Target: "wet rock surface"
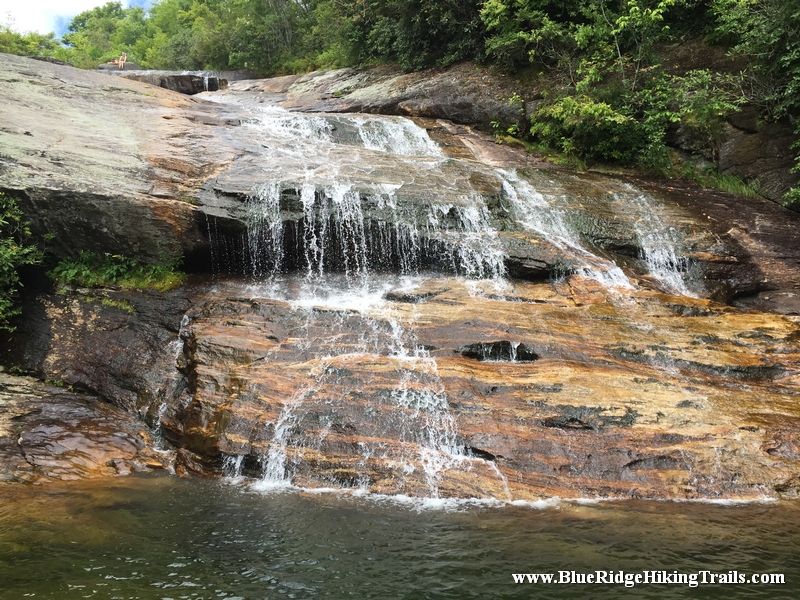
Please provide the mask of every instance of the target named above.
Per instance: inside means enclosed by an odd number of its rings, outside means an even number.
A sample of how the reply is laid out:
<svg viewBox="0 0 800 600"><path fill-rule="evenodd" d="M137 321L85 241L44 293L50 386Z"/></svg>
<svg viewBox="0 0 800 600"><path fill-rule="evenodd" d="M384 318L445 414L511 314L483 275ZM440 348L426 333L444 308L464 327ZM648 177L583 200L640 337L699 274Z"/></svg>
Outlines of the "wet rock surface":
<svg viewBox="0 0 800 600"><path fill-rule="evenodd" d="M17 333L3 340L3 361L100 396L114 406L93 405L65 392L21 392L38 412L13 409L26 436L3 438L7 478L22 480L121 473L150 464L146 426L161 431L178 450L174 460L178 474L243 474L312 487L345 486L383 493L524 499L544 497L751 498L797 495L800 478L798 281L800 217L772 204L646 181L541 168L535 160L452 121L475 122L483 117L458 104L450 86L435 109L413 79L362 80L366 74L350 71L236 84L211 103L122 78L3 56L1 99L14 109L0 116L0 188L18 197L37 234L54 233L50 248L57 258L92 249L157 262L183 255L191 269L218 273L167 294L75 289L60 293L30 287ZM298 109L385 111L422 116L414 124L398 118L378 122L365 115L283 113L280 102ZM461 66L451 80L480 96L496 83ZM385 93L385 104L371 104L358 93L363 82Z"/></svg>
<svg viewBox="0 0 800 600"><path fill-rule="evenodd" d="M164 370L145 387L145 379L125 380L117 364L136 364L142 348L131 340L154 335L129 322L125 335L109 308L73 301L69 318L57 309L65 301L41 295L35 302L45 308L47 326L53 341L45 352L25 354L42 376L59 376L111 395L108 379L139 390L141 414L157 418L168 439L182 449L177 459L179 472L208 475L234 471L262 478L274 468L298 485L362 487L373 492L528 499L541 497L750 498L796 495L800 471L794 452L800 442L798 391L800 324L796 318L745 312L708 301L643 292L615 295L591 280L575 276L559 283L517 284L500 294L486 283L480 292L454 279L428 280L418 289L406 286L369 305L297 305L264 289L232 281L200 285L139 306L138 323L149 322L148 311L187 310L181 331L162 332L162 353L147 358ZM455 456L420 450L429 435L456 448ZM97 346L114 351L98 353L89 373L81 354Z"/></svg>
<svg viewBox="0 0 800 600"><path fill-rule="evenodd" d="M192 255L207 247L205 224L190 201L193 191L208 177L243 151L219 141L220 124L239 121L235 117L176 93L126 79L4 54L0 63L0 78L3 82L0 100L6 108L0 117L0 188L17 198L36 235L54 234L49 250L59 256L76 256L80 250L124 254L148 262L161 262Z"/></svg>
<svg viewBox="0 0 800 600"><path fill-rule="evenodd" d="M529 115L524 104L511 102L511 98L518 94L535 95L535 91L497 71L470 63L464 63L446 70L434 69L413 73L403 73L396 67L386 66L365 70L343 69L259 80L231 83L231 92L248 92L260 95L257 100L268 98L280 100L284 106L299 110L319 112L347 113L356 112L445 119L459 124L476 125L485 131L491 131L491 121L498 121L503 128L525 121ZM527 109L535 108L533 102Z"/></svg>
<svg viewBox="0 0 800 600"><path fill-rule="evenodd" d="M163 469L172 470L174 452L158 450L154 447L152 432L131 413L115 408L99 398L84 394L77 394L30 378L0 373L0 482L40 483L51 480L68 480L119 475Z"/></svg>
<svg viewBox="0 0 800 600"><path fill-rule="evenodd" d="M498 71L468 63L445 70L434 69L406 75L395 68L383 67L366 70L344 69L234 83L231 93L244 91L259 95L257 101L279 101L282 105L295 110L334 112L359 112L445 119L459 124L477 126L484 132L492 131L492 122L497 122L501 131L515 124L525 127L542 98L540 91ZM793 125L787 121L768 123L761 121L757 107L747 106L739 113L731 113L712 156L720 172L759 182L760 194L774 202L781 203L786 192L800 181L800 177L790 171L796 161L792 146L796 140ZM710 48L698 50L691 41L684 51L672 49L673 58L663 64L687 66L685 52L698 54L692 60L698 64L697 68L708 68L709 60L722 72L740 73L742 65ZM680 137L671 141L676 147L695 153L699 150Z"/></svg>
<svg viewBox="0 0 800 600"><path fill-rule="evenodd" d="M242 272L250 250L243 245L255 218L251 201L272 185L278 187L287 246L296 242L290 231L303 232L302 187L313 183L320 201L336 193L330 182L334 173L360 195L366 228L379 239L399 221L406 228L394 237L412 230L426 242L426 260L460 251L451 240L419 230L431 221L430 205L444 212L480 195L499 234L496 243L505 250L505 268L513 276L538 281L576 268L559 243L540 235L520 235L509 206L508 170L538 170L552 175L534 175L535 185L553 202L567 194L581 199L563 208L563 223L597 251L610 253L636 273L643 251L635 232L638 212L609 199L631 194L625 182L601 176L576 177L554 170L540 170L541 163L464 126L440 119L422 118L417 122L438 145L443 157L398 163L390 153L362 148L363 121L349 116L326 115L316 134L290 116L264 116L261 102L306 106L325 86L338 85L341 78L387 78L392 73L343 71L238 83L226 92L206 95L217 102L199 101L136 81L8 55L0 64L5 82L2 100L12 108L0 125L3 151L0 161L0 187L18 198L36 236L53 235L47 249L58 257L75 256L81 251L120 254L146 262L167 262L183 257L189 270ZM712 282L695 286L697 292L725 301L759 291L760 275L733 235L719 241L703 218L672 206L664 213L690 241L686 249L695 280ZM510 85L499 75L464 66L447 73L450 87L461 83L482 99L496 97ZM317 146L329 138L333 142L322 165L308 165L302 152L291 153L293 144ZM412 83L396 83L412 97L426 93L421 74ZM451 222L452 239L465 223Z"/></svg>
<svg viewBox="0 0 800 600"><path fill-rule="evenodd" d="M701 255L700 258L707 259L708 270L705 280L725 291L742 290L738 293L722 295L722 299L733 299L735 305L748 309L792 315L800 315L800 221L795 214L767 200L746 199L710 191L700 191L690 186L672 183L668 186L639 179L636 184L647 190L659 190L668 200L687 212L691 219L707 224L709 236L716 241L713 256ZM744 269L739 268L745 264L749 265Z"/></svg>

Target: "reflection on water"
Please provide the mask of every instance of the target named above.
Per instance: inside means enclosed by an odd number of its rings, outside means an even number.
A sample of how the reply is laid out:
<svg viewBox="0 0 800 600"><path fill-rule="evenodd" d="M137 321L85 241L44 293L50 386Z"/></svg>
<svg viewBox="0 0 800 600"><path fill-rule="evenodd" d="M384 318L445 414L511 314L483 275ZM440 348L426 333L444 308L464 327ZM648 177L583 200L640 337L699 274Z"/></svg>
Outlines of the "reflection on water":
<svg viewBox="0 0 800 600"><path fill-rule="evenodd" d="M0 598L79 598L395 598L797 598L800 591L800 510L796 504L722 506L698 504L639 503L571 504L549 502L539 507L454 505L438 508L398 500L283 491L265 494L222 482L161 477L129 478L37 487L0 487ZM697 587L653 585L630 588L614 585L514 585L511 574L572 570L589 573L599 569L634 572L643 570L784 573L787 584L750 586L710 585Z"/></svg>

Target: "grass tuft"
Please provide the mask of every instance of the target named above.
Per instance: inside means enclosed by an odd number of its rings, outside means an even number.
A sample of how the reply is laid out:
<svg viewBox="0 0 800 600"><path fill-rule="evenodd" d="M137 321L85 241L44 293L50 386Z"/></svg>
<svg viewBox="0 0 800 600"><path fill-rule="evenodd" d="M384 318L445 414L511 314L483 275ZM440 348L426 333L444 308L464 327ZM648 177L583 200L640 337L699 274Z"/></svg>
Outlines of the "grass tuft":
<svg viewBox="0 0 800 600"><path fill-rule="evenodd" d="M710 189L717 190L734 195L755 198L762 198L759 189L759 183L757 180L745 181L736 176L720 173L713 168L708 168L699 170L690 165L685 165L676 174L681 177L687 179L696 183L705 189Z"/></svg>
<svg viewBox="0 0 800 600"><path fill-rule="evenodd" d="M187 275L177 270L177 265L146 265L120 255L106 254L102 256L92 252L82 252L78 259L64 259L48 274L58 286L77 286L93 288L110 287L133 290L153 289L162 292L169 291L185 283Z"/></svg>

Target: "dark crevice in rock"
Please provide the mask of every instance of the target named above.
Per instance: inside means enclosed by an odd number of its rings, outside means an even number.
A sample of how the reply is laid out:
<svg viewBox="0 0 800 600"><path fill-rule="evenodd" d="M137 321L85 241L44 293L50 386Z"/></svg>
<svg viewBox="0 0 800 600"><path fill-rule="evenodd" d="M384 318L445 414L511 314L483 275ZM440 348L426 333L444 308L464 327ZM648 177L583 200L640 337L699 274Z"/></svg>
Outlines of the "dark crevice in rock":
<svg viewBox="0 0 800 600"><path fill-rule="evenodd" d="M542 425L549 428L564 429L596 429L593 424L585 422L578 418L570 416L560 415L559 416L546 418L542 421Z"/></svg>
<svg viewBox="0 0 800 600"><path fill-rule="evenodd" d="M288 273L305 272L310 268L328 273L358 272L365 268L376 273L409 273L432 272L467 274L458 257L460 249L451 241L426 235L412 237L391 223L375 220L364 221L362 235L355 235L347 228L353 225L339 223L332 217L310 224L303 218L283 221L280 240L275 240L271 231L247 233L241 225L224 219L209 217L210 238L212 242L209 253L215 272L224 274L266 276L276 272ZM308 244L312 238L317 246L312 251Z"/></svg>
<svg viewBox="0 0 800 600"><path fill-rule="evenodd" d="M560 405L553 408L560 414L542 419L542 425L549 428L564 429L576 429L597 430L607 427L631 427L635 422L638 416L638 412L627 407L624 415L604 414L606 409L599 407Z"/></svg>
<svg viewBox="0 0 800 600"><path fill-rule="evenodd" d="M534 362L541 357L525 344L519 343L514 343L507 341L498 341L496 342L484 342L459 346L456 352L467 358L483 361L526 362Z"/></svg>
<svg viewBox="0 0 800 600"><path fill-rule="evenodd" d="M217 91L227 86L227 80L214 75L207 75L173 72L144 72L119 73L119 76L153 85L188 95L192 95L206 91Z"/></svg>
<svg viewBox="0 0 800 600"><path fill-rule="evenodd" d="M540 393L561 393L563 390L563 383L555 383L553 384L533 384L527 387L531 390Z"/></svg>
<svg viewBox="0 0 800 600"><path fill-rule="evenodd" d="M671 470L680 468L680 462L671 456L660 455L656 456L648 456L632 461L623 467L632 470Z"/></svg>
<svg viewBox="0 0 800 600"><path fill-rule="evenodd" d="M609 349L611 355L626 361L659 365L665 365L687 371L694 371L728 380L769 381L781 377L787 373L787 368L782 364L772 361L766 361L756 365L723 365L709 364L688 360L671 358L670 349L659 346L649 346L645 348L641 348L623 345L618 345Z"/></svg>
<svg viewBox="0 0 800 600"><path fill-rule="evenodd" d="M263 476L263 456L257 455L251 453L244 456L242 461L241 468L242 475L243 474L250 477L259 477Z"/></svg>
<svg viewBox="0 0 800 600"><path fill-rule="evenodd" d="M702 406L701 406L696 403L689 400L684 400L675 405L678 408L690 408L700 410L702 410Z"/></svg>
<svg viewBox="0 0 800 600"><path fill-rule="evenodd" d="M467 454L484 460L489 461L495 462L497 460L498 456L487 451L473 446L468 446L464 449L466 449Z"/></svg>

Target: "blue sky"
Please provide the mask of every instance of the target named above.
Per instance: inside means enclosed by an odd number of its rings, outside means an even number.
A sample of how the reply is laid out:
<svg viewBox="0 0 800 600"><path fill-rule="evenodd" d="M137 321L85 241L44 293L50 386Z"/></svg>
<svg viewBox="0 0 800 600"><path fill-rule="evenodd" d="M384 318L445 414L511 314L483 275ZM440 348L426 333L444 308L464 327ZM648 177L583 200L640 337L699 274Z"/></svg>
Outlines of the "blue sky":
<svg viewBox="0 0 800 600"><path fill-rule="evenodd" d="M66 30L73 17L82 12L98 6L104 5L109 0L0 0L0 24L9 25L12 29L22 32L33 31L44 34L54 31L59 38ZM142 6L147 9L154 0L119 0L123 6Z"/></svg>

